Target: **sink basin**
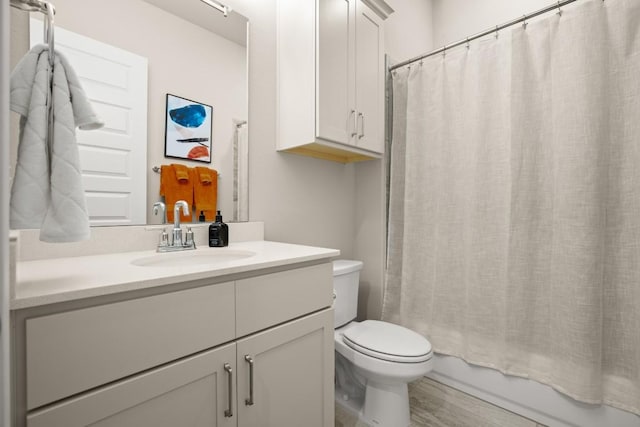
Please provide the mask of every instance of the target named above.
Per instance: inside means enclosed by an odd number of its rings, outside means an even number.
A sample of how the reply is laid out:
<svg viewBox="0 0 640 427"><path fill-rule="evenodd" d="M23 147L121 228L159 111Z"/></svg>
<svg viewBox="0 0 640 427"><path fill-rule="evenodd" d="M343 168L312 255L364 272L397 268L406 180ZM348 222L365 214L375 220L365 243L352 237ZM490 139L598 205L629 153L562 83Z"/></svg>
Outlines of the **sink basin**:
<svg viewBox="0 0 640 427"><path fill-rule="evenodd" d="M137 266L160 267L194 266L215 265L236 260L247 258L255 255L255 252L243 250L236 250L219 248L191 251L167 253L162 253L134 260L130 263Z"/></svg>

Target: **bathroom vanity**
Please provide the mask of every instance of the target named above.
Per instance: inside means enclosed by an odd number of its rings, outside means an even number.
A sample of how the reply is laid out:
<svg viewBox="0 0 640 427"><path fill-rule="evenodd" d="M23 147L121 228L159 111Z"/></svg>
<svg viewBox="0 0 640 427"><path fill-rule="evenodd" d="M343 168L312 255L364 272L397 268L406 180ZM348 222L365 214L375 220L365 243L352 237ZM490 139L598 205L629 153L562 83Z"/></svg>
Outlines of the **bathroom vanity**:
<svg viewBox="0 0 640 427"><path fill-rule="evenodd" d="M333 374L334 368L332 258L340 253L335 250L262 241L233 243L227 248L204 248L182 254L157 254L147 251L19 262L12 308L15 425L19 427L123 426L332 426L334 422Z"/></svg>

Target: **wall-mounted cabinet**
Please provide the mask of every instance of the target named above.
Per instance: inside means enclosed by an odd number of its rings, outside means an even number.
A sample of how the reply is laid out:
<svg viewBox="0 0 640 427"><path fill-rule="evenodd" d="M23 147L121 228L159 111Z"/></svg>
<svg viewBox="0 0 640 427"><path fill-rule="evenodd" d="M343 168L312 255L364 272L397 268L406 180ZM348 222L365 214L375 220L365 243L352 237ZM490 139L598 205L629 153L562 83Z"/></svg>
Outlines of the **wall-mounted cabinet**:
<svg viewBox="0 0 640 427"><path fill-rule="evenodd" d="M384 33L383 22L393 10L382 0L278 0L278 37L277 61L278 69L278 150L342 162L350 162L381 158L384 151Z"/></svg>

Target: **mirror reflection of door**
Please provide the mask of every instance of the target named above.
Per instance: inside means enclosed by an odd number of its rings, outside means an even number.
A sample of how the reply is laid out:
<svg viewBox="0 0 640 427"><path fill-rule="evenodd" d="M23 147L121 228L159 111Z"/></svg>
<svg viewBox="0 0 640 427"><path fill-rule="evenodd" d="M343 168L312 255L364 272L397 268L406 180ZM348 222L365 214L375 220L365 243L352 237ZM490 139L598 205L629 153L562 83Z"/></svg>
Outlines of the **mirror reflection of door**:
<svg viewBox="0 0 640 427"><path fill-rule="evenodd" d="M55 38L56 49L64 54L77 74L84 89L96 112L106 124L100 130L88 131L76 130L83 183L91 225L146 225L146 202L147 178L145 170L136 165L147 165L147 58L135 54L64 29L57 26ZM30 47L41 43L41 22L31 18L30 25Z"/></svg>

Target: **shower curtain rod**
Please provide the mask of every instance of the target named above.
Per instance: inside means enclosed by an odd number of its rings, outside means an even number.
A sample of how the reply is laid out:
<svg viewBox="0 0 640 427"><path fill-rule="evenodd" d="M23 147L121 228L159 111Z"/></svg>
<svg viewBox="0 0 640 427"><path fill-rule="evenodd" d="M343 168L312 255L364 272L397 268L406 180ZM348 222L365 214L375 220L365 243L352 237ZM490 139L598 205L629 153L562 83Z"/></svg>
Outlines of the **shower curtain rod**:
<svg viewBox="0 0 640 427"><path fill-rule="evenodd" d="M563 0L539 10L528 14L526 14L519 18L486 30L468 37L459 41L444 46L428 53L399 63L389 67L389 72L428 57L442 53L448 50L468 43L479 38L495 33L514 25L527 21L527 20L552 11L557 10L562 13L561 7L565 6L578 0Z"/></svg>

